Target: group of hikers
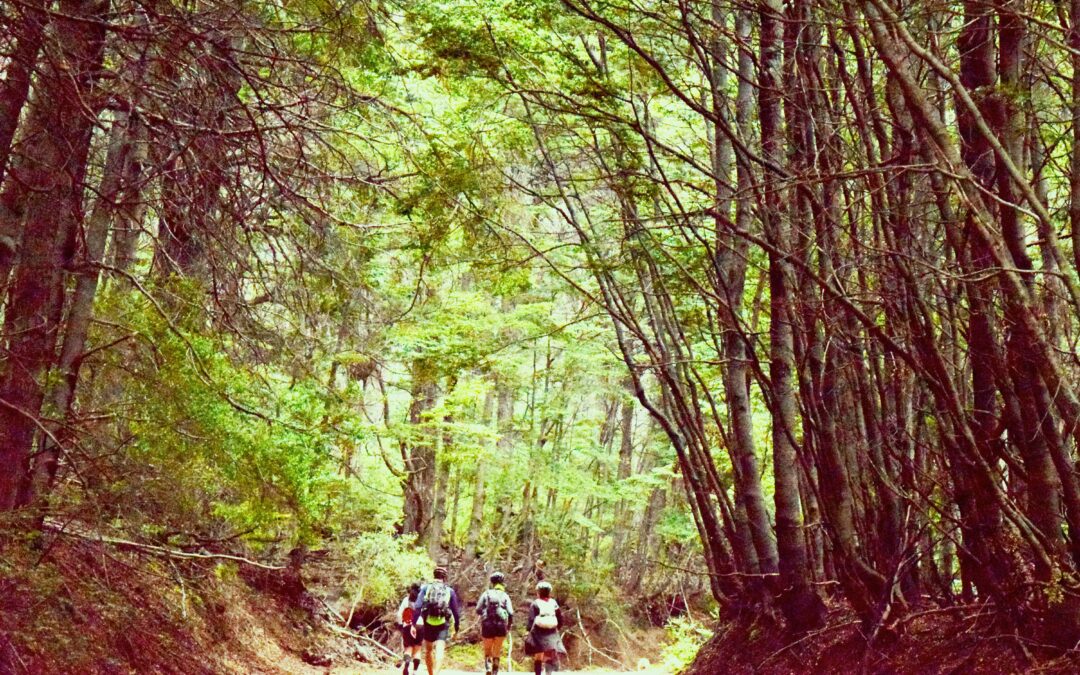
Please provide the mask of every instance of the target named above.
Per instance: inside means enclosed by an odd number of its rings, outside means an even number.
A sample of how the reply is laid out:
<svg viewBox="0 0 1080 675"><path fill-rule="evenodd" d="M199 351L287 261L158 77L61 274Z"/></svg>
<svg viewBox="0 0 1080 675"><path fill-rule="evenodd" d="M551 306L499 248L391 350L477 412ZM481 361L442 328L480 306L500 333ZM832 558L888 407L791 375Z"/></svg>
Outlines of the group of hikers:
<svg viewBox="0 0 1080 675"><path fill-rule="evenodd" d="M425 584L412 583L397 612L396 621L401 632L403 645L402 674L408 675L411 663L414 673L419 673L421 649L428 675L437 675L441 672L447 640L458 633L461 619L461 602L455 589L448 584L446 567L436 567L433 574L433 580ZM526 628L527 634L524 646L526 655L532 656L535 675L555 672L560 656L566 653L560 633L563 613L553 595L553 586L541 578L535 587L536 598L530 603ZM498 675L504 644L514 624L514 607L505 585L505 576L500 572L493 572L489 579L490 584L477 601L476 609L480 624L486 675Z"/></svg>

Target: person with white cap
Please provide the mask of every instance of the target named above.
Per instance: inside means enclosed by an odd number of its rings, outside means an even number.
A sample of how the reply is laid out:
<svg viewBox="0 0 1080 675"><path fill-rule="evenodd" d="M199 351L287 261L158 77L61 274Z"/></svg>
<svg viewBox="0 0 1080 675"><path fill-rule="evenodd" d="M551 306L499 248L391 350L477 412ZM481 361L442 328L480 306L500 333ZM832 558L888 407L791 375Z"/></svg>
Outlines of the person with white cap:
<svg viewBox="0 0 1080 675"><path fill-rule="evenodd" d="M562 611L557 601L552 596L554 587L547 581L540 581L536 586L537 598L531 603L527 625L528 634L525 644L525 653L533 656L535 675L545 672L549 675L556 670L560 657L566 653L559 630L563 624Z"/></svg>

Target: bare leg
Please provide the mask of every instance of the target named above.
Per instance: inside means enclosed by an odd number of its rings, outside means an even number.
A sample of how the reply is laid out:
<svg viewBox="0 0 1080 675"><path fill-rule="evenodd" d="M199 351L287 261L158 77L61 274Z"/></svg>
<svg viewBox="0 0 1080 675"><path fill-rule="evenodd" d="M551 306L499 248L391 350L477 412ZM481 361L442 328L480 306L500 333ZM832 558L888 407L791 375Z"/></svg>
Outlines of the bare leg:
<svg viewBox="0 0 1080 675"><path fill-rule="evenodd" d="M424 645L424 659L428 674L429 675L436 675L435 653L435 646L442 643L433 643L425 640Z"/></svg>
<svg viewBox="0 0 1080 675"><path fill-rule="evenodd" d="M430 671L430 666L429 669L430 675L439 675L442 669L445 649L445 641L441 640L434 643L434 671Z"/></svg>

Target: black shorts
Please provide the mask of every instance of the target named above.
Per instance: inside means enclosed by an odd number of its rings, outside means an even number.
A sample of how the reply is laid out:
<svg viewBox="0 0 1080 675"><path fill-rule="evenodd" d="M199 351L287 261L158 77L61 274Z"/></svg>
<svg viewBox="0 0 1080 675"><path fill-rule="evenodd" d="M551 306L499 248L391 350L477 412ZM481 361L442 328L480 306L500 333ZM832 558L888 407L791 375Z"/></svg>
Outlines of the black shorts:
<svg viewBox="0 0 1080 675"><path fill-rule="evenodd" d="M422 641L422 637L420 632L420 628L417 628L417 637L413 636L412 625L409 626L401 627L400 630L402 637L403 647L406 648L415 647L420 645Z"/></svg>
<svg viewBox="0 0 1080 675"><path fill-rule="evenodd" d="M419 627L419 632L424 642L435 642L448 640L451 625L449 620L446 623L434 626L425 624Z"/></svg>
<svg viewBox="0 0 1080 675"><path fill-rule="evenodd" d="M508 633L508 626L505 624L497 624L481 623L481 637L483 638L506 637Z"/></svg>

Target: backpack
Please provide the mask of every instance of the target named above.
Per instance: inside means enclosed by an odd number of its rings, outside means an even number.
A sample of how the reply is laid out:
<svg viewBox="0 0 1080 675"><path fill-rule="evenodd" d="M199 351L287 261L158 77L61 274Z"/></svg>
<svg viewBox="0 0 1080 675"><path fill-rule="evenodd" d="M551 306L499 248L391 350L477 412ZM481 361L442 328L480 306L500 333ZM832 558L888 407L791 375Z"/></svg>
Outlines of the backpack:
<svg viewBox="0 0 1080 675"><path fill-rule="evenodd" d="M447 584L440 582L434 582L428 586L425 592L423 605L421 609L421 615L426 619L430 617L437 618L447 619L452 616L450 608L452 590Z"/></svg>
<svg viewBox="0 0 1080 675"><path fill-rule="evenodd" d="M491 589L486 592L486 599L485 612L482 618L483 626L504 629L508 626L509 614L506 607L506 592L496 589Z"/></svg>
<svg viewBox="0 0 1080 675"><path fill-rule="evenodd" d="M544 600L539 599L533 602L538 609L538 614L534 620L533 626L538 628L548 630L554 629L558 627L558 621L556 613L558 606L557 602L552 599Z"/></svg>

